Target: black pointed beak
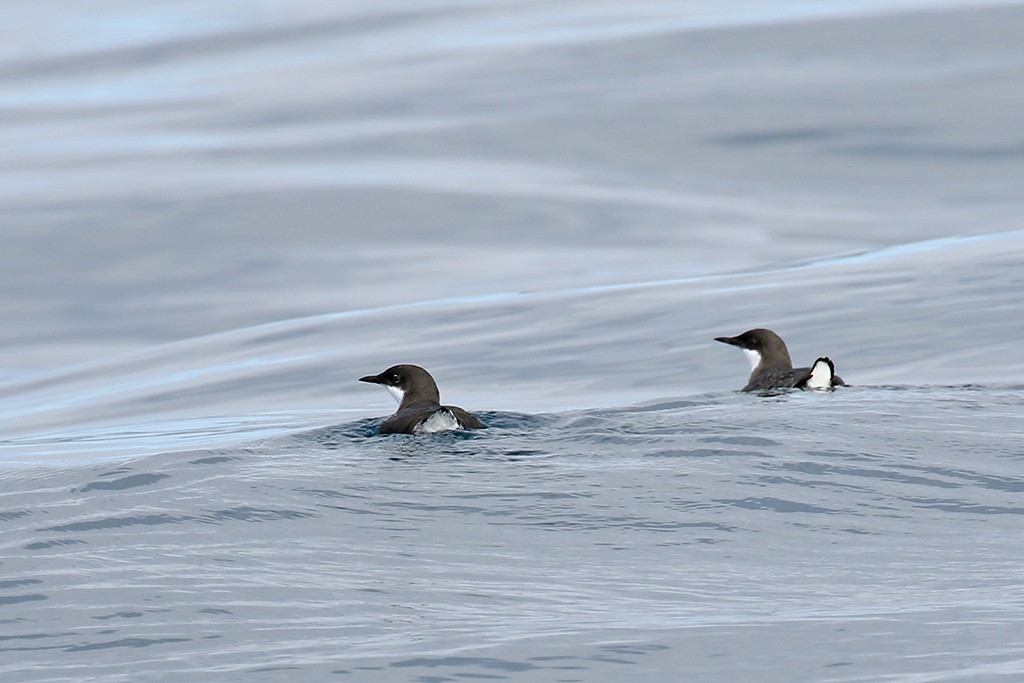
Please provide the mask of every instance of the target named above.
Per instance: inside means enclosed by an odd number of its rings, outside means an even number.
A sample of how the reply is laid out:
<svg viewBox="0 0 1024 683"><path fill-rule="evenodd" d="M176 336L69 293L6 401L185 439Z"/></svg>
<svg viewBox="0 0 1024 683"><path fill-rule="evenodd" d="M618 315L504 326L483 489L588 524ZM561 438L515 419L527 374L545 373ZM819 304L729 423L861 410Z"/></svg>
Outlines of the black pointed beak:
<svg viewBox="0 0 1024 683"><path fill-rule="evenodd" d="M740 344L737 339L738 338L732 337L716 337L715 341L735 346L739 346Z"/></svg>
<svg viewBox="0 0 1024 683"><path fill-rule="evenodd" d="M383 384L384 382L378 374L373 376L366 376L362 377L357 381L364 382L380 384Z"/></svg>

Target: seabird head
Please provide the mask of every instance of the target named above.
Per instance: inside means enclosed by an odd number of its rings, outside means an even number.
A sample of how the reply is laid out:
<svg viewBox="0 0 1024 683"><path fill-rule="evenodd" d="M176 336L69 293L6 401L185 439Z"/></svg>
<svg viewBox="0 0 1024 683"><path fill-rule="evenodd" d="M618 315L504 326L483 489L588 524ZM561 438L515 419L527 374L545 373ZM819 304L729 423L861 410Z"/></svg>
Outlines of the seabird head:
<svg viewBox="0 0 1024 683"><path fill-rule="evenodd" d="M762 328L755 328L734 337L715 337L716 341L736 346L743 350L751 365L751 370L756 370L759 366L792 368L792 364L787 347L784 342L777 334L770 330Z"/></svg>
<svg viewBox="0 0 1024 683"><path fill-rule="evenodd" d="M377 375L361 377L359 381L383 385L395 399L400 407L422 403L430 403L439 404L440 400L439 391L433 378L426 370L418 366L409 364L399 364L391 367Z"/></svg>

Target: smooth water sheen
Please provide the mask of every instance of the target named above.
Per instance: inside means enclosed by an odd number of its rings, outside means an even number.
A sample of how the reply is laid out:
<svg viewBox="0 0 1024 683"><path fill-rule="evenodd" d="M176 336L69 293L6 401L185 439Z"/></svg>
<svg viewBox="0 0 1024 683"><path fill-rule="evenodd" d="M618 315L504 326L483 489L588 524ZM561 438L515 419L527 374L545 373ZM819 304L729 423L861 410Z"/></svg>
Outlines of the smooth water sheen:
<svg viewBox="0 0 1024 683"><path fill-rule="evenodd" d="M229 3L162 0L144 5L120 1L8 9L0 58L0 292L0 681L370 681L1008 683L1024 680L1024 228L1023 3L942 1L530 2ZM486 430L379 437L375 428L396 406L386 393L357 379L397 363L419 363L434 374L445 402L476 412ZM798 366L828 355L848 388L742 395L750 371L741 352L712 340L763 325L780 333Z"/></svg>

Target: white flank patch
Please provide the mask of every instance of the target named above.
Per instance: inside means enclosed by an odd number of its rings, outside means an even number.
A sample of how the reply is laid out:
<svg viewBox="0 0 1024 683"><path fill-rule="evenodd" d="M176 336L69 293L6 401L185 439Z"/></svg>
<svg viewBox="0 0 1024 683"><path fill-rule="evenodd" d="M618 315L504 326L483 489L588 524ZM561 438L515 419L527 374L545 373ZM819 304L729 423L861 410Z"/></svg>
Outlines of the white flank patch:
<svg viewBox="0 0 1024 683"><path fill-rule="evenodd" d="M418 433L431 433L461 429L461 426L453 414L447 410L442 409L435 412L428 418L417 426L415 430Z"/></svg>
<svg viewBox="0 0 1024 683"><path fill-rule="evenodd" d="M388 385L384 386L400 406L404 396L404 391L400 388Z"/></svg>
<svg viewBox="0 0 1024 683"><path fill-rule="evenodd" d="M810 377L806 384L807 388L815 390L831 389L833 372L826 361L818 359L812 368Z"/></svg>
<svg viewBox="0 0 1024 683"><path fill-rule="evenodd" d="M751 371L755 370L761 362L761 355L759 351L744 348L742 350L748 361L750 363Z"/></svg>

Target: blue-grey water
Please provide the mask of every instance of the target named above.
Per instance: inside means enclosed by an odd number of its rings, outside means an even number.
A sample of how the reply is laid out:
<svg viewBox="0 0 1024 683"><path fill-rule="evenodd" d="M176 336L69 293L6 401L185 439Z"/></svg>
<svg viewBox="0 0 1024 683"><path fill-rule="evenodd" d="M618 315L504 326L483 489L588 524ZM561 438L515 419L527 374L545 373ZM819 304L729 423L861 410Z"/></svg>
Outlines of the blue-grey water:
<svg viewBox="0 0 1024 683"><path fill-rule="evenodd" d="M0 597L0 681L584 681L1011 683L1024 677L1024 2L917 1L398 0L370 3L87 0L84 4L8 2L0 15ZM373 430L395 406L386 392L355 380L402 361L430 368L446 400L479 413L486 431L381 438ZM830 393L739 394L749 370L739 351L712 341L758 325L779 331L799 364L829 354L850 386Z"/></svg>

